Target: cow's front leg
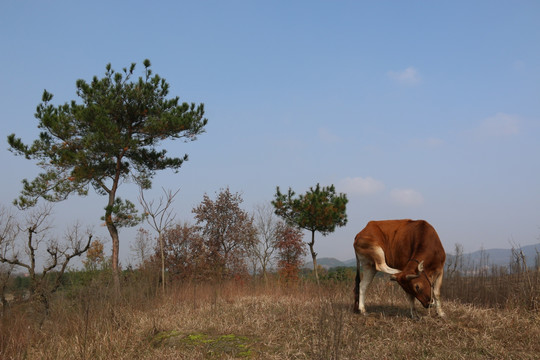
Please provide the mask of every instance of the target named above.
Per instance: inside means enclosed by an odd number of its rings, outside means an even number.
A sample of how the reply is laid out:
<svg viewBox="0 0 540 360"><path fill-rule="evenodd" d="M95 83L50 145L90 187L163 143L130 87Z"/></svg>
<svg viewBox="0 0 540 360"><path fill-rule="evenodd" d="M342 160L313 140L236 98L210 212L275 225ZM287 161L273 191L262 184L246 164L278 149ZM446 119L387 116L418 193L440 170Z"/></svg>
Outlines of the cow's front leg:
<svg viewBox="0 0 540 360"><path fill-rule="evenodd" d="M415 296L413 295L407 294L407 298L409 303L410 313L412 319L419 319L420 317L415 307Z"/></svg>
<svg viewBox="0 0 540 360"><path fill-rule="evenodd" d="M441 307L440 295L440 291L442 283L443 276L443 272L441 270L441 272L436 278L434 282L433 289L433 297L434 305L436 309L437 313L440 317L445 317L445 314Z"/></svg>

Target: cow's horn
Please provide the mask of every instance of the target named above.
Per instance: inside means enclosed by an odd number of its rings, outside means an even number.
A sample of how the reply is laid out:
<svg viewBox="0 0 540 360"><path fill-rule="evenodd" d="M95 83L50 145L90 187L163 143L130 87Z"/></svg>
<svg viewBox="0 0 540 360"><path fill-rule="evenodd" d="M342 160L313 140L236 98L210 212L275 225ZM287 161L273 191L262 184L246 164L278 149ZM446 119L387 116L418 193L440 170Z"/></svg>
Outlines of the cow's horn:
<svg viewBox="0 0 540 360"><path fill-rule="evenodd" d="M423 271L424 270L424 266L423 265L424 261L422 261L418 263L417 273L415 274L410 274L406 275L406 279L408 280L412 280L413 279L418 278Z"/></svg>
<svg viewBox="0 0 540 360"><path fill-rule="evenodd" d="M411 280L419 277L421 275L417 274L407 274L406 277L407 280Z"/></svg>
<svg viewBox="0 0 540 360"><path fill-rule="evenodd" d="M397 278L395 274L393 274L390 276L390 280L393 281L397 281Z"/></svg>

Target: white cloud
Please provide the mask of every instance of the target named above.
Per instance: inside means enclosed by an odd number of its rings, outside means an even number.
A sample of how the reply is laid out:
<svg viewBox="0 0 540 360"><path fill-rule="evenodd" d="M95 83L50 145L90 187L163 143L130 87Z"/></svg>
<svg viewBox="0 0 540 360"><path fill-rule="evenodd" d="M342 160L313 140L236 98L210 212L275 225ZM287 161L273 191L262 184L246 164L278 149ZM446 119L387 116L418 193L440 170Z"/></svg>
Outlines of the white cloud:
<svg viewBox="0 0 540 360"><path fill-rule="evenodd" d="M389 71L387 74L390 78L402 84L411 85L417 84L420 80L420 76L417 70L413 67L408 67L407 69L400 71Z"/></svg>
<svg viewBox="0 0 540 360"><path fill-rule="evenodd" d="M491 117L484 119L480 124L475 130L476 134L481 137L506 137L518 134L520 131L520 121L517 116L503 113L498 113Z"/></svg>
<svg viewBox="0 0 540 360"><path fill-rule="evenodd" d="M356 177L354 178L348 177L341 180L338 184L338 188L343 192L353 196L360 196L371 195L382 191L385 187L383 183L371 177Z"/></svg>
<svg viewBox="0 0 540 360"><path fill-rule="evenodd" d="M424 199L422 194L412 189L393 189L390 193L391 198L399 205L408 206L418 206L424 204Z"/></svg>
<svg viewBox="0 0 540 360"><path fill-rule="evenodd" d="M328 129L324 128L319 128L318 130L318 134L321 141L326 144L331 144L336 143L341 141L340 137L330 132Z"/></svg>

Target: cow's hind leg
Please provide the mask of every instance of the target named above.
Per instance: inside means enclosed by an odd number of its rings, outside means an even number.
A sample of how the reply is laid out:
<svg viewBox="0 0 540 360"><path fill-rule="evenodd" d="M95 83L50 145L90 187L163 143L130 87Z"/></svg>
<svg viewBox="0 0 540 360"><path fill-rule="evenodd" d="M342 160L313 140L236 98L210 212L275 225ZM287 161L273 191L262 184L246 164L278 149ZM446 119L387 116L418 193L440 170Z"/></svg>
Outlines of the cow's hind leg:
<svg viewBox="0 0 540 360"><path fill-rule="evenodd" d="M359 301L358 302L358 311L365 315L366 314L365 305L365 298L367 289L371 283L376 273L377 272L373 266L366 264L363 267L363 275L358 288L359 293L358 294Z"/></svg>

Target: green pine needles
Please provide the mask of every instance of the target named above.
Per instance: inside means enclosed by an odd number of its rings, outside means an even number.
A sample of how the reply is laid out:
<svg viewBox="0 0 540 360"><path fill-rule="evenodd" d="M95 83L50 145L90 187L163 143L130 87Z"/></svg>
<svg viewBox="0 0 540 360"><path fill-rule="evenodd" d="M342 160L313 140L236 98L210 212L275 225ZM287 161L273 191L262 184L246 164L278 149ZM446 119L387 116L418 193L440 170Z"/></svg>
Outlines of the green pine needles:
<svg viewBox="0 0 540 360"><path fill-rule="evenodd" d="M275 197L272 203L275 208L275 213L290 224L309 231L312 233L311 243L308 243L312 255L315 275L317 282L319 281L318 276L316 258L317 254L314 250L315 232L319 232L325 236L334 231L337 226L341 227L347 224L346 205L348 200L345 194L336 195L335 186L321 187L318 183L314 189L312 186L306 194L295 197L295 194L290 187L287 194L281 193L278 186Z"/></svg>
<svg viewBox="0 0 540 360"><path fill-rule="evenodd" d="M33 207L40 198L50 201L61 201L73 193L85 196L91 186L99 194L108 197L104 219L113 239L113 270L115 265L115 241L118 226L132 226L137 218L133 212L133 205L116 197L117 189L123 180L133 180L144 189L150 188L152 179L156 172L167 168L177 171L189 156L171 157L159 144L164 140L182 139L186 141L194 141L204 130L207 120L204 116L204 104L181 103L179 97L168 98L169 84L157 74L153 75L149 59L144 61L143 75L134 80L135 63L119 72L115 71L108 63L104 78L94 77L89 84L84 80L76 80L76 93L79 99L60 105L52 104L53 95L45 90L35 113L41 134L30 146L12 134L7 137L11 152L35 160L43 171L33 181L23 180L23 189L19 198L13 202L20 208Z"/></svg>

